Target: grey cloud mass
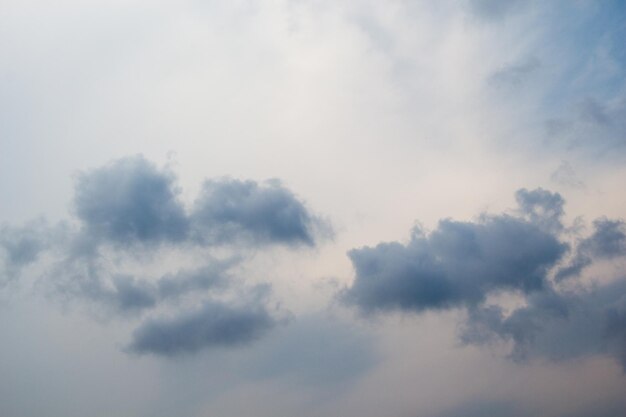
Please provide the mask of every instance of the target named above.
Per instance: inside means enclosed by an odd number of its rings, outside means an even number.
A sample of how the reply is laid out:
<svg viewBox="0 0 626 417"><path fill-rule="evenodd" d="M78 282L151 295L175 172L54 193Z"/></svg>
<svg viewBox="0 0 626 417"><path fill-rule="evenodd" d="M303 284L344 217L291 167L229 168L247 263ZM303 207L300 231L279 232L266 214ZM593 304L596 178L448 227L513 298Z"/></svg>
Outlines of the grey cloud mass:
<svg viewBox="0 0 626 417"><path fill-rule="evenodd" d="M349 254L355 270L354 283L341 294L344 301L367 313L395 311L419 312L464 307L467 312L467 321L462 325L461 340L466 343L484 344L499 340L513 341L512 358L519 360L535 357L544 357L554 360L597 354L613 356L626 367L626 279L620 277L609 283L598 283L589 288L582 287L575 291L560 288L557 283L567 277L579 275L583 268L596 260L609 259L626 254L626 232L624 221L601 218L593 222L594 232L577 243L572 261L561 267L563 257L571 247L560 240L564 200L560 195L542 189L530 190L523 189L516 193L518 218L507 215L481 217L476 223L441 220L436 230L427 235L418 229L414 231L408 244L393 242L352 250ZM487 300L489 295L512 291L522 297L526 305L507 313L507 307Z"/></svg>
<svg viewBox="0 0 626 417"><path fill-rule="evenodd" d="M272 244L291 246L315 246L319 236L328 226L311 213L295 195L276 180L263 183L230 179L207 180L192 208L188 210L180 199L176 176L169 169L162 169L139 155L115 160L102 167L81 173L77 177L74 199L74 211L81 229L65 228L53 245L56 264L48 275L64 298L84 298L101 304L110 310L125 314L151 308L162 302L176 299L185 294L202 292L212 288L225 287L230 280L227 269L242 262L244 257L237 254L242 245L260 247ZM111 271L109 256L153 256L164 248L211 250L228 244L233 254L229 260L214 259L200 268L190 268L164 274L158 279L137 279L130 274ZM20 266L34 261L39 253L48 247L50 227L35 227L31 225L20 228L3 227L0 241L5 259L5 269L15 276Z"/></svg>
<svg viewBox="0 0 626 417"><path fill-rule="evenodd" d="M191 220L197 237L200 241L211 244L234 240L246 240L259 243L276 243L314 245L316 228L320 225L320 220L311 215L300 201L277 181L271 181L261 184L251 181L243 181L230 179L206 181L191 213Z"/></svg>
<svg viewBox="0 0 626 417"><path fill-rule="evenodd" d="M583 269L588 266L596 259L612 259L617 257L626 255L626 223L621 220L611 220L606 218L594 219L593 226L594 230L591 236L581 239L577 246L575 254L568 264L557 271L556 276L557 281L571 277L580 275Z"/></svg>
<svg viewBox="0 0 626 417"><path fill-rule="evenodd" d="M509 340L513 342L511 355L516 361L536 357L542 357L554 360L561 360L596 354L607 354L620 361L626 372L626 280L621 278L614 282L597 286L582 292L564 292L548 291L527 297L528 305L518 308L507 315L500 306L491 305L478 308L469 312L467 321L461 333L461 338L465 343L483 344L499 340Z"/></svg>
<svg viewBox="0 0 626 417"><path fill-rule="evenodd" d="M188 231L188 222L184 208L178 200L173 174L159 169L141 156L117 160L104 167L80 174L76 185L74 201L76 214L85 225L88 232L98 240L106 240L119 244L126 245L136 242L182 241L186 238Z"/></svg>
<svg viewBox="0 0 626 417"><path fill-rule="evenodd" d="M260 184L251 180L244 181L232 179L207 180L189 215L179 200L174 174L166 170L161 170L141 156L118 159L104 167L81 174L78 178L75 193L75 210L78 217L84 224L87 232L96 242L109 242L119 245L127 245L138 242L145 243L177 243L185 241L207 245L216 245L228 243L277 244L314 246L316 242L316 233L325 227L319 219L311 214L301 201L289 190L275 180Z"/></svg>
<svg viewBox="0 0 626 417"><path fill-rule="evenodd" d="M260 337L275 325L275 321L263 307L257 306L234 307L216 302L206 302L202 308L171 318L149 319L138 327L133 334L133 340L128 348L129 351L140 354L152 354L170 357L193 353L206 348L244 345Z"/></svg>
<svg viewBox="0 0 626 417"><path fill-rule="evenodd" d="M516 192L515 197L521 213L529 222L544 230L552 232L557 232L563 229L561 219L564 213L563 205L566 203L559 193L553 193L541 188L533 190L521 189Z"/></svg>
<svg viewBox="0 0 626 417"><path fill-rule="evenodd" d="M373 248L367 247L350 251L349 256L357 273L354 282L343 294L344 300L357 306L365 312L381 310L402 310L417 311L475 305L483 301L488 294L498 291L515 290L527 293L545 288L547 272L565 253L567 246L535 224L525 220L505 215L497 216L485 216L475 223L446 220L440 221L437 229L428 235L417 229L413 231L410 241L406 245L396 242L380 244ZM548 211L548 219L553 214Z"/></svg>
<svg viewBox="0 0 626 417"><path fill-rule="evenodd" d="M80 173L76 181L72 213L77 221L58 225L61 231L52 238L54 229L44 223L33 223L20 228L5 226L0 230L0 252L7 277L17 276L21 267L36 261L41 253L47 251L51 258L41 279L54 297L67 303L82 300L96 313L125 318L137 317L152 311L170 310L174 318L148 318L136 331L129 351L169 356L195 352L206 347L237 345L252 341L274 327L274 319L265 309L263 300L271 290L270 285L257 285L247 289L244 279L233 276L232 269L245 262L250 246L259 249L268 245L284 245L289 247L316 246L318 237L329 231L328 225L313 215L297 197L277 180L262 183L232 179L206 180L198 197L190 209L182 202L175 174L167 168L160 168L142 156L138 155L115 160L102 167ZM159 265L159 258L168 251L182 251L193 255L189 267L178 264L173 271L154 275L125 271L125 263L149 262ZM185 300L208 299L203 307L195 312L177 313ZM254 303L239 308L240 298L253 295ZM212 299L216 292L229 294L219 303ZM213 252L222 254L214 258Z"/></svg>

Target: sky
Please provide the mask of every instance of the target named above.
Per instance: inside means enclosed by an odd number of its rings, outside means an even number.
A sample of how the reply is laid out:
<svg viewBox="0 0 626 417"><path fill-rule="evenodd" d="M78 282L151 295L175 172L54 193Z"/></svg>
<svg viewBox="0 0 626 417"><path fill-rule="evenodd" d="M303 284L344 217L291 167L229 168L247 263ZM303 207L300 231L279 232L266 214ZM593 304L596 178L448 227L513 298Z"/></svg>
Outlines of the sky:
<svg viewBox="0 0 626 417"><path fill-rule="evenodd" d="M626 32L626 2L619 0L389 0L235 0L231 1L109 0L3 0L0 9L0 416L253 417L487 417L620 417L626 414Z"/></svg>

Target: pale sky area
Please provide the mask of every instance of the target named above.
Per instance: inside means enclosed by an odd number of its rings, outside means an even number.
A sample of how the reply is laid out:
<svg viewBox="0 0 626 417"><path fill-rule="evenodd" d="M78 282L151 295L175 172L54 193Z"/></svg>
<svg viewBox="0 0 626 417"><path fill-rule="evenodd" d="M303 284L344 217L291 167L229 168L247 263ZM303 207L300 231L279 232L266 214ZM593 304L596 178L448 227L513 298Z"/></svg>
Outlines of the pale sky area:
<svg viewBox="0 0 626 417"><path fill-rule="evenodd" d="M333 0L155 0L2 0L0 10L0 417L589 417L623 417L626 413L626 2L621 0Z"/></svg>

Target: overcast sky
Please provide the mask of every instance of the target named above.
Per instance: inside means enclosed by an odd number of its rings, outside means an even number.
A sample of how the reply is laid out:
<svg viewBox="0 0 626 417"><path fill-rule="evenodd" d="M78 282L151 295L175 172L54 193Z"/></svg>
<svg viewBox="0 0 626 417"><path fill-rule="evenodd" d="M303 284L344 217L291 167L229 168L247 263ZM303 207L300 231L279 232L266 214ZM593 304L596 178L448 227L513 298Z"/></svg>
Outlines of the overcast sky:
<svg viewBox="0 0 626 417"><path fill-rule="evenodd" d="M486 417L620 417L626 415L626 2L619 0L353 0L183 1L105 0L3 0L0 9L0 415L8 417L145 417Z"/></svg>

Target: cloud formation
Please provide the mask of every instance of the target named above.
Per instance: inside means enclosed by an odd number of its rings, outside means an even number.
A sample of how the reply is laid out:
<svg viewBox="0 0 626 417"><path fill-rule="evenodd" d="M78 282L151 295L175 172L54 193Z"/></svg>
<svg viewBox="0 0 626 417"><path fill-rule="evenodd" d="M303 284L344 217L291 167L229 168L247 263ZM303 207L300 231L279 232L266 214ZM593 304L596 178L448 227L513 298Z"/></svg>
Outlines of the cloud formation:
<svg viewBox="0 0 626 417"><path fill-rule="evenodd" d="M184 208L177 197L178 191L174 185L175 175L165 170L159 170L156 166L140 156L118 159L103 167L80 174L76 183L74 202L76 216L81 220L89 234L99 241L104 240L121 245L128 245L136 242L153 243L165 241L176 242L184 240L188 233L188 221Z"/></svg>
<svg viewBox="0 0 626 417"><path fill-rule="evenodd" d="M202 308L173 318L167 318L149 319L138 327L133 334L133 340L128 348L129 351L140 354L148 353L163 356L171 357L183 354L190 354L206 348L236 346L246 344L260 337L275 325L275 321L265 309L259 306L236 307L216 302L206 302Z"/></svg>
<svg viewBox="0 0 626 417"><path fill-rule="evenodd" d="M626 255L626 223L621 220L611 220L606 218L594 219L593 226L594 230L592 235L580 240L577 246L575 254L568 264L557 271L556 276L557 281L580 275L583 269L591 264L594 260L611 259Z"/></svg>
<svg viewBox="0 0 626 417"><path fill-rule="evenodd" d="M461 340L466 343L484 344L499 340L513 342L511 356L518 360L539 356L557 360L591 354L605 354L618 359L626 367L626 281L623 275L608 283L598 283L591 287L580 286L576 291L559 287L558 283L565 278L580 275L583 268L596 260L609 259L626 254L626 228L623 221L600 218L593 221L594 229L590 236L579 239L569 264L561 266L570 246L561 240L564 229L562 222L564 200L560 195L539 188L534 190L521 189L516 194L518 205L515 215L481 216L476 222L440 221L437 228L428 235L418 228L414 230L408 243L391 242L352 250L349 255L355 270L354 283L342 292L342 299L365 313L403 312L420 313L424 311L463 308L467 313L467 319L462 327ZM525 305L509 311L508 306L491 301L488 296L511 292L523 298Z"/></svg>
<svg viewBox="0 0 626 417"><path fill-rule="evenodd" d="M366 247L350 251L349 256L357 273L354 282L342 295L346 301L357 306L364 312L394 310L422 311L475 305L483 301L487 295L498 291L513 290L529 293L541 290L546 286L547 272L561 257L568 248L552 235L531 222L506 215L496 216L484 216L476 223L447 220L440 221L437 229L427 235L420 229L413 230L409 243L405 245L397 242L382 243L373 248Z"/></svg>
<svg viewBox="0 0 626 417"><path fill-rule="evenodd" d="M82 223L87 234L96 242L105 242L126 246L136 243L178 243L185 242L210 246L232 243L303 245L312 246L316 245L316 234L328 226L311 213L295 195L276 180L260 184L251 180L220 179L206 180L189 214L180 200L175 175L168 170L158 168L140 155L116 160L105 166L79 175L75 190L74 206L77 217Z"/></svg>
<svg viewBox="0 0 626 417"><path fill-rule="evenodd" d="M194 205L191 215L191 220L196 238L206 244L211 244L243 240L261 244L276 243L314 245L316 228L321 225L321 221L313 216L308 211L292 192L282 186L279 181L269 181L263 184L252 181L243 181L230 179L208 180L204 183L201 192Z"/></svg>
<svg viewBox="0 0 626 417"><path fill-rule="evenodd" d="M561 360L596 354L605 354L616 358L626 370L626 281L622 276L619 280L580 292L566 292L548 291L527 297L527 305L516 309L507 314L502 307L494 305L483 306L469 311L468 319L461 333L461 338L465 343L484 344L496 341L513 341L511 355L513 359L520 360L536 357L542 357L554 360Z"/></svg>
<svg viewBox="0 0 626 417"><path fill-rule="evenodd" d="M46 250L50 259L42 280L56 297L68 302L83 300L97 312L118 317L138 317L152 311L170 311L170 318L149 318L134 332L130 352L168 356L195 352L206 347L238 345L257 339L275 325L275 319L264 306L270 286L247 287L243 278L234 276L233 269L247 260L247 251L274 245L314 247L321 237L328 236L329 226L311 212L297 196L277 180L263 182L223 178L206 180L198 197L188 209L182 201L175 174L167 168L160 168L139 155L115 160L102 167L80 173L76 181L73 204L73 221L53 228L42 222L19 227L4 226L0 231L0 250L7 276L17 276L22 267L36 261ZM136 265L147 261L168 272L146 273ZM169 253L185 254L170 266L158 259ZM194 303L203 302L203 308L190 312L183 309L187 301ZM253 301L242 305L242 298L251 297Z"/></svg>

